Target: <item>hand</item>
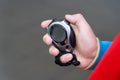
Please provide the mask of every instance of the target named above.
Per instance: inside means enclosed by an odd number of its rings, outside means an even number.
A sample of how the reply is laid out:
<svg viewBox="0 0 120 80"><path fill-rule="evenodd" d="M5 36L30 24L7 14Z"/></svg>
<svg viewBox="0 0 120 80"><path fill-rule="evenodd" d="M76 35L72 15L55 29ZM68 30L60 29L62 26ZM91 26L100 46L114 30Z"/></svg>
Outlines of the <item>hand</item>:
<svg viewBox="0 0 120 80"><path fill-rule="evenodd" d="M81 64L78 66L76 67L81 68L85 69L83 68L85 68L91 63L95 56L97 51L98 45L97 47L97 42L96 37L90 26L85 19L81 14L75 14L71 15L65 15L65 19L69 21L70 22L73 29L75 33L76 39L76 46L74 50L75 53L78 61L80 61ZM72 59L72 55L70 54L63 54L65 55L61 56L60 60L64 63L65 63L71 60ZM49 49L49 53L54 56L55 56L59 54L59 50L53 46L52 45ZM45 34L43 37L43 41L48 45L51 45L52 44L52 40L48 34ZM47 21L43 21L41 24L42 29L43 28L47 28L47 27L50 23L53 20L45 20Z"/></svg>

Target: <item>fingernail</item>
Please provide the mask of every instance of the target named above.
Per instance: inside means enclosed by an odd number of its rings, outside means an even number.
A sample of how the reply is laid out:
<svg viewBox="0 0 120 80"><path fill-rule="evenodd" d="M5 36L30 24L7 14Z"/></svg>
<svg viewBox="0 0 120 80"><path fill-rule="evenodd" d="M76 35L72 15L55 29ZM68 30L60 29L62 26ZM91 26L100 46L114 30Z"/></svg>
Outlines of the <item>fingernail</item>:
<svg viewBox="0 0 120 80"><path fill-rule="evenodd" d="M65 17L67 18L65 19L74 20L74 17L71 15L67 14Z"/></svg>

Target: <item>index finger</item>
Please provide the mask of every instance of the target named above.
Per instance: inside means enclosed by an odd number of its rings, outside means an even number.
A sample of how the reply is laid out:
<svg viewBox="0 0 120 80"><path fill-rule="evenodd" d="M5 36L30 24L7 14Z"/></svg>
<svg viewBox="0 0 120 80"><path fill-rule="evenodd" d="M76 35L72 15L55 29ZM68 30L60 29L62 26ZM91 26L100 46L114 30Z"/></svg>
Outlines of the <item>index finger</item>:
<svg viewBox="0 0 120 80"><path fill-rule="evenodd" d="M51 22L53 20L46 20L42 22L41 21L41 26L42 28L46 28Z"/></svg>

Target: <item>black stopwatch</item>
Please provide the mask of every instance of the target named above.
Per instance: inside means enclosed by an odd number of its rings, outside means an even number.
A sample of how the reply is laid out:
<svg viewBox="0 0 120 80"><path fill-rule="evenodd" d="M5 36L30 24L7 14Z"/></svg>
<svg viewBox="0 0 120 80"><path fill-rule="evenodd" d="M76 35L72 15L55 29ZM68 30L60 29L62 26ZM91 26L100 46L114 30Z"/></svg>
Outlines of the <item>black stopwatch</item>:
<svg viewBox="0 0 120 80"><path fill-rule="evenodd" d="M70 23L68 21L64 20L53 19L51 23L49 25L47 29L48 33L52 39L52 42L54 46L58 49L60 53L56 56L55 57L55 63L61 66L67 66L73 64L75 66L79 65L80 63L77 59L75 53L74 55L73 51L76 45L76 41L75 34L71 26L70 27ZM66 63L62 63L60 60L60 57L63 55L68 53L71 53L73 57L72 60Z"/></svg>

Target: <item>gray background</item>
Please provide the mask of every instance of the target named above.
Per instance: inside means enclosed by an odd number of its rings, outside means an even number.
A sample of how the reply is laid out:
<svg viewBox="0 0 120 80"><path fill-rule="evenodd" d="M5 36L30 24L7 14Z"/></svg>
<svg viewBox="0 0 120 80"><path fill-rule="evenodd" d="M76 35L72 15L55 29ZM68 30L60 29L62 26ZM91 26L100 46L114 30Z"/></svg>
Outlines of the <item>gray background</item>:
<svg viewBox="0 0 120 80"><path fill-rule="evenodd" d="M54 57L50 56L48 53L48 46L45 45L42 41L42 37L46 32L46 30L40 28L40 22L46 19L55 18L64 18L64 15L67 14L82 13L91 26L97 36L102 40L112 40L115 36L120 30L120 0L0 0L0 80L87 80L88 76L90 75L91 71L84 71L80 69L77 69L72 66L64 68L58 66L54 64Z"/></svg>

